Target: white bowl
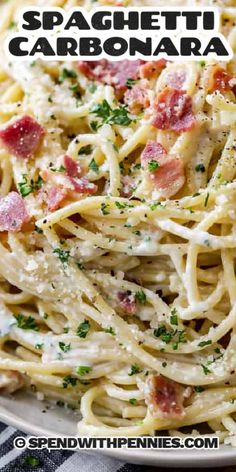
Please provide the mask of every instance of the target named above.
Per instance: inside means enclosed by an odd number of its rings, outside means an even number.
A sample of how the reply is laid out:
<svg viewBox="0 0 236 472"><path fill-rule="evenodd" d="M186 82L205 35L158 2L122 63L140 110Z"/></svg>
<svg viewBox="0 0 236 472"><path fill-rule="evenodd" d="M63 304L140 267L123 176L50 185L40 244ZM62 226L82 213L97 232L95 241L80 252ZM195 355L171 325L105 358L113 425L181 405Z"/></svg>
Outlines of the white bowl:
<svg viewBox="0 0 236 472"><path fill-rule="evenodd" d="M36 400L30 393L20 392L14 397L0 397L0 420L15 427L20 430L34 435L51 436L68 436L76 434L76 426L78 418L76 413L63 408ZM126 462L140 464L175 468L179 467L183 468L188 467L208 468L236 464L236 448L223 446L216 450L181 450L177 451L173 450L160 451L148 450L128 450L124 449L118 450L102 450L98 452Z"/></svg>

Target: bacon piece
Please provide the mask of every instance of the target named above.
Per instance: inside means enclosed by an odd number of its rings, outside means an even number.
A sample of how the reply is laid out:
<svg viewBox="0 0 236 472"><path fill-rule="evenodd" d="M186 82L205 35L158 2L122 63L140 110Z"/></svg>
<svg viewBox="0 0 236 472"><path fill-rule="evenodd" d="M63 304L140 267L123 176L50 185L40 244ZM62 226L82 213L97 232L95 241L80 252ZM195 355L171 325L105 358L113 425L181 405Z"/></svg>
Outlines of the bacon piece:
<svg viewBox="0 0 236 472"><path fill-rule="evenodd" d="M163 197L168 198L177 193L182 187L185 181L184 167L181 160L171 156L167 154L166 150L164 149L162 145L154 141L149 140L146 145L141 156L141 162L142 166L148 174L149 178L153 183L156 188L160 191ZM159 165L155 171L149 171L149 163L152 161L156 161Z"/></svg>
<svg viewBox="0 0 236 472"><path fill-rule="evenodd" d="M75 177L80 176L82 171L78 163L68 155L65 155L64 158L64 165L66 170L66 174L70 177Z"/></svg>
<svg viewBox="0 0 236 472"><path fill-rule="evenodd" d="M180 384L174 381L170 380L163 376L159 375L153 375L148 378L147 383L147 387L145 397L145 401L153 417L163 419L172 419L174 418L179 419L185 415L183 404L184 402L184 398L190 394L189 388L186 388Z"/></svg>
<svg viewBox="0 0 236 472"><path fill-rule="evenodd" d="M68 195L68 189L57 186L54 186L46 190L46 196L47 206L49 211L53 211L57 210Z"/></svg>
<svg viewBox="0 0 236 472"><path fill-rule="evenodd" d="M119 301L119 304L123 311L128 314L132 315L136 314L137 308L134 296L130 291L126 291L124 292L119 292L117 293L117 297Z"/></svg>
<svg viewBox="0 0 236 472"><path fill-rule="evenodd" d="M35 120L31 117L26 115L19 119L18 119L13 123L0 130L0 138L3 144L5 145L9 152L20 158L28 158L32 156L37 150L40 144L42 138L45 132L42 126Z"/></svg>
<svg viewBox="0 0 236 472"><path fill-rule="evenodd" d="M232 84L231 86L230 82L233 78L233 76L229 75L225 70L220 67L216 65L212 69L212 71L209 80L208 87L208 91L211 92L217 91L224 92L228 91L232 89Z"/></svg>
<svg viewBox="0 0 236 472"><path fill-rule="evenodd" d="M182 70L177 70L168 74L167 73L166 79L167 85L175 89L181 90L186 80L186 72L183 68Z"/></svg>
<svg viewBox="0 0 236 472"><path fill-rule="evenodd" d="M144 64L140 66L140 77L143 78L151 79L151 78L155 77L160 74L162 70L166 67L167 63L168 62L164 59L159 59L161 60L153 61L148 61L144 63Z"/></svg>
<svg viewBox="0 0 236 472"><path fill-rule="evenodd" d="M146 87L143 85L136 84L130 89L128 89L125 93L124 98L124 102L128 107L129 111L134 114L137 114L141 112L146 108L149 107L150 103L148 95L148 91Z"/></svg>
<svg viewBox="0 0 236 472"><path fill-rule="evenodd" d="M0 232L5 231L10 231L15 232L20 231L24 223L28 222L30 218L26 210L25 204L23 199L18 193L13 191L8 194L7 196L0 198Z"/></svg>
<svg viewBox="0 0 236 472"><path fill-rule="evenodd" d="M72 178L69 178L71 183L73 186L75 191L79 193L86 194L92 194L96 192L97 190L97 185L94 184L84 177L78 178L70 177Z"/></svg>
<svg viewBox="0 0 236 472"><path fill-rule="evenodd" d="M134 80L138 79L139 75L139 71L140 65L145 61L139 60L132 61L124 60L111 62L105 59L97 61L79 61L78 64L79 70L84 74L91 80L97 80L101 82L106 84L111 85L115 88L117 92L124 92L126 89L126 83L129 78Z"/></svg>
<svg viewBox="0 0 236 472"><path fill-rule="evenodd" d="M22 387L23 387L24 383L24 379L23 375L16 371L10 370L6 370L8 371L1 372L0 375L0 393L7 394L11 394Z"/></svg>
<svg viewBox="0 0 236 472"><path fill-rule="evenodd" d="M158 96L154 104L154 118L152 123L154 127L159 128L157 129L172 130L178 132L182 132L187 131L193 128L196 124L196 120L192 111L192 102L191 97L181 90L174 89L170 87L166 87Z"/></svg>

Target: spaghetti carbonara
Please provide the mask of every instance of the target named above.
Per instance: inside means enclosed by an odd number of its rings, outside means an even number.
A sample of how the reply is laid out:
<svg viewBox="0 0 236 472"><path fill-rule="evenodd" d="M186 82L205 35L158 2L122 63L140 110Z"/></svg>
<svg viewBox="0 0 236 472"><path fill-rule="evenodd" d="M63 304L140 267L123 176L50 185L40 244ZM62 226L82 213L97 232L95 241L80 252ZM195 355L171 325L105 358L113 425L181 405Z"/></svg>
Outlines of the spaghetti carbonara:
<svg viewBox="0 0 236 472"><path fill-rule="evenodd" d="M1 393L11 393L20 388L32 389L39 399L47 398L80 411L82 418L78 423L78 434L110 436L153 435L158 431L168 430L170 434L184 434L181 428L188 425L195 435L196 425L207 424L211 435L217 433L221 441L236 444L236 282L235 273L236 239L236 63L195 62L141 61L110 63L106 60L87 62L10 62L2 55L0 65L0 160L1 174L0 197L0 385ZM68 9L79 4L76 0L30 1L8 0L1 8L1 44L8 33L17 28L17 11L26 4L62 6ZM233 0L221 0L222 30L234 52L236 48L236 11ZM211 1L197 1L196 5L211 5ZM86 0L83 5L91 9L92 1Z"/></svg>

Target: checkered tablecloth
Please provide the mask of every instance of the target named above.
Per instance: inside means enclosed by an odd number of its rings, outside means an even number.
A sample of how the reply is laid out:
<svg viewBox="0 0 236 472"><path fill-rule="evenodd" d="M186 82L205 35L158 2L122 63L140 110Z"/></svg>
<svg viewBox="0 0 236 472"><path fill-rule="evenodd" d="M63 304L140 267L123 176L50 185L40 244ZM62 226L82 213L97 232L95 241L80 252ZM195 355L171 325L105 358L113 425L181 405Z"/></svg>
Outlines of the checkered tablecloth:
<svg viewBox="0 0 236 472"><path fill-rule="evenodd" d="M155 467L148 467L129 464L115 460L103 455L91 455L83 453L68 451L54 451L50 452L46 450L41 451L19 450L14 448L13 443L15 437L20 436L28 436L20 431L16 431L13 427L0 423L0 471L3 472L81 472L152 472L156 471L161 472L173 472L173 469L166 469ZM236 472L236 466L217 469L217 472ZM191 468L191 472L200 472L203 470ZM183 469L187 472L190 472L190 469Z"/></svg>

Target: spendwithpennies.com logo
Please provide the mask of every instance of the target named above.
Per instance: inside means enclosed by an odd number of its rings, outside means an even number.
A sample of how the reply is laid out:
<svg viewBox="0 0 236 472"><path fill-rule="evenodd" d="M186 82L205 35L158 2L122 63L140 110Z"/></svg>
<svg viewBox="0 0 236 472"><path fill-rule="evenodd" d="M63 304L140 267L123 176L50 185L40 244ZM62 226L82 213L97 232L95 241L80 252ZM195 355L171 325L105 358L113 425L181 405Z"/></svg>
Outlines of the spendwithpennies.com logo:
<svg viewBox="0 0 236 472"><path fill-rule="evenodd" d="M41 8L29 7L21 10L18 21L18 31L11 34L7 37L5 44L5 50L9 57L21 60L34 60L40 58L46 60L88 60L105 58L110 60L133 59L155 60L163 58L173 60L185 60L215 59L227 61L233 57L233 52L225 37L219 31L220 14L218 9L213 7L194 8L126 7L103 7L95 8L88 12L83 7L76 7L66 12L60 8Z"/></svg>
<svg viewBox="0 0 236 472"><path fill-rule="evenodd" d="M155 449L159 450L166 449L219 449L219 438L216 436L190 436L182 437L172 436L174 437L165 436L147 437L149 436L139 437L68 437L59 437L29 436L27 437L19 436L14 439L14 447L18 449L43 450L41 449L55 450L59 449L68 450L74 450L78 449L82 450L111 449Z"/></svg>

